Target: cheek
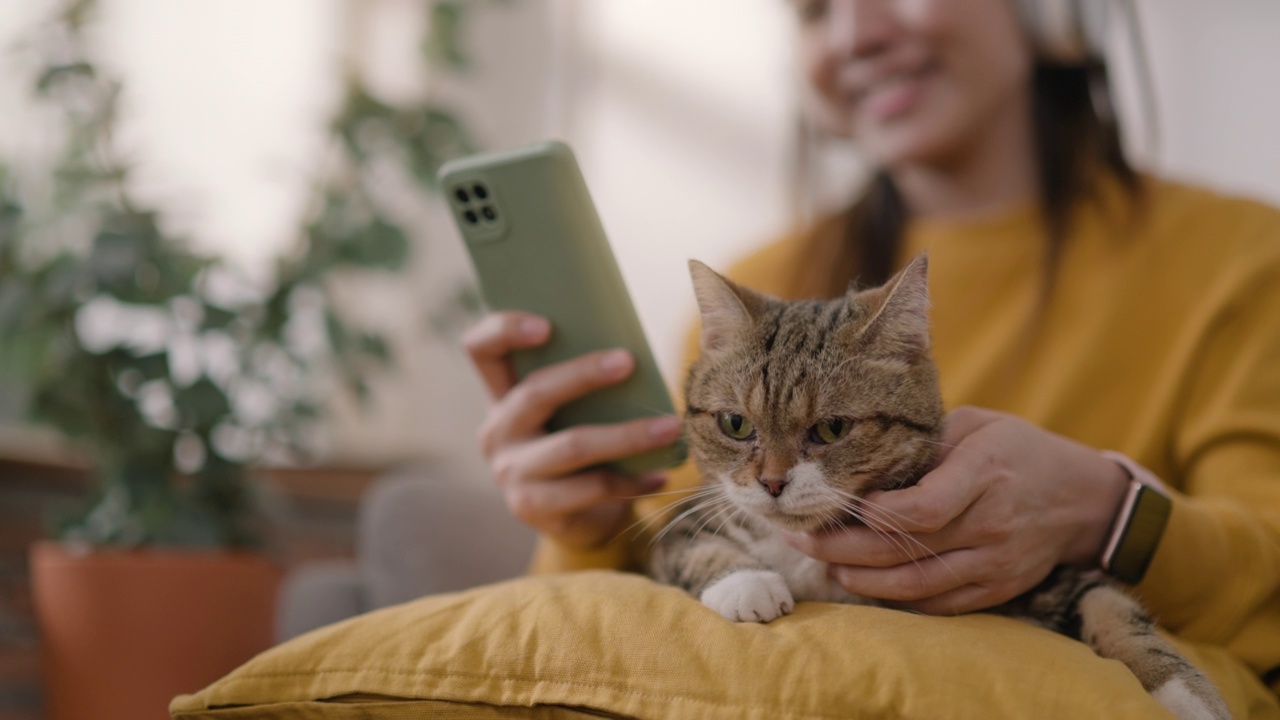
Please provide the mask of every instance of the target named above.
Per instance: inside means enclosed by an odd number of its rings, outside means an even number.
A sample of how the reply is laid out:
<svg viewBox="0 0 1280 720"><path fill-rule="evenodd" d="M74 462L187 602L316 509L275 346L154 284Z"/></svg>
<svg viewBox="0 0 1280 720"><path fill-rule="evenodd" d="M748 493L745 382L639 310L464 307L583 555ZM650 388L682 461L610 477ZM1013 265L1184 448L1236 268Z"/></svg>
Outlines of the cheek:
<svg viewBox="0 0 1280 720"><path fill-rule="evenodd" d="M802 85L801 99L804 115L818 127L831 135L851 138L854 134L851 125L852 120L846 101L838 90L837 76L838 64L830 55L817 48L819 41L802 37L797 52L797 65Z"/></svg>

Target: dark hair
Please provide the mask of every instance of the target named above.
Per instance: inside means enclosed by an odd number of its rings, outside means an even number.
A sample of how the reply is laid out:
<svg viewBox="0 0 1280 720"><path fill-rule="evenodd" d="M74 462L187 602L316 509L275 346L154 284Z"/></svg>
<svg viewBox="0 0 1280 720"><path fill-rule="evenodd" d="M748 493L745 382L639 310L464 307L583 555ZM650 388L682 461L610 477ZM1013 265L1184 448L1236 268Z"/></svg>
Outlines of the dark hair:
<svg viewBox="0 0 1280 720"><path fill-rule="evenodd" d="M1140 191L1140 177L1124 157L1119 131L1111 105L1107 73L1104 64L1067 65L1036 62L1032 77L1033 130L1042 210L1046 234L1046 288L1051 283L1062 248L1068 236L1073 208L1090 193L1099 172L1110 172L1134 196ZM863 286L879 285L891 277L909 212L887 172L878 172L852 207L841 216L841 221L812 233L805 279L797 278L797 285L826 296L837 296L855 282Z"/></svg>

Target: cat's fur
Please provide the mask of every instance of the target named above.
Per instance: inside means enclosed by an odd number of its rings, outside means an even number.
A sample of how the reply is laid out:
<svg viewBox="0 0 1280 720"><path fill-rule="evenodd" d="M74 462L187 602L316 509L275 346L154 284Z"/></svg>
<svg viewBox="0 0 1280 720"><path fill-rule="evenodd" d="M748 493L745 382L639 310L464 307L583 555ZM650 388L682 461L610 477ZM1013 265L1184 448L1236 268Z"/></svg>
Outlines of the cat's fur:
<svg viewBox="0 0 1280 720"><path fill-rule="evenodd" d="M873 601L850 594L828 577L826 565L783 543L779 531L805 532L861 520L882 528L895 526L894 519L859 499L868 492L908 487L933 466L943 418L937 373L929 352L927 258L921 256L885 286L829 301L782 302L735 285L694 260L689 264L702 317L702 358L691 368L686 381L686 436L705 485L681 505L654 545L649 567L656 580L684 588L730 621L769 622L792 611L795 601L815 600L874 605ZM1222 720L1231 717L1210 681L1154 632L1152 619L1134 600L1097 574L1060 566L1036 588L991 612L1014 616L1088 643L1100 656L1122 661L1150 693L1180 717ZM889 534L888 542L907 543L905 536Z"/></svg>

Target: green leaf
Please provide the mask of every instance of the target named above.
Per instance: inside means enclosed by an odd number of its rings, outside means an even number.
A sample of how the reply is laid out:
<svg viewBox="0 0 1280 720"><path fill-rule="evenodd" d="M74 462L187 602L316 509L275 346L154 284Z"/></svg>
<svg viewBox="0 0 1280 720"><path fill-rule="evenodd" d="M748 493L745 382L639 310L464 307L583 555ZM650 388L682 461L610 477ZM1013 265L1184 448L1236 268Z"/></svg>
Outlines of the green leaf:
<svg viewBox="0 0 1280 720"><path fill-rule="evenodd" d="M142 356L127 355L121 364L125 367L137 370L141 374L143 381L165 378L169 375L168 355L165 351Z"/></svg>
<svg viewBox="0 0 1280 720"><path fill-rule="evenodd" d="M240 316L236 313L208 303L202 303L203 313L203 318L201 325L201 330L221 329L225 329Z"/></svg>
<svg viewBox="0 0 1280 720"><path fill-rule="evenodd" d="M370 334L361 334L359 337L359 345L360 349L364 354L373 358L385 365L391 363L391 354L388 346L384 338L378 335Z"/></svg>
<svg viewBox="0 0 1280 720"><path fill-rule="evenodd" d="M462 49L461 38L466 9L465 1L459 0L437 0L432 7L429 30L423 45L423 51L428 62L441 64L455 71L465 70L468 66L468 59Z"/></svg>
<svg viewBox="0 0 1280 720"><path fill-rule="evenodd" d="M99 284L113 294L124 294L134 282L134 278L138 267L148 255L147 243L143 238L136 235L104 230L95 237L89 263L90 269L94 277Z"/></svg>
<svg viewBox="0 0 1280 720"><path fill-rule="evenodd" d="M94 68L88 62L76 62L47 67L37 79L36 88L37 93L42 95L46 94L56 85L60 82L71 78L92 79L96 76Z"/></svg>
<svg viewBox="0 0 1280 720"><path fill-rule="evenodd" d="M420 110L421 116L420 129L415 135L406 139L410 169L420 186L433 190L437 189L437 173L441 165L449 160L474 152L474 146L459 120L452 112L434 107L427 107Z"/></svg>
<svg viewBox="0 0 1280 720"><path fill-rule="evenodd" d="M231 414L231 404L225 392L207 377L202 377L187 387L176 390L174 400L184 426L206 435L220 421Z"/></svg>
<svg viewBox="0 0 1280 720"><path fill-rule="evenodd" d="M403 267L408 257L408 240L403 231L398 227L378 218L367 226L347 237L338 248L338 255L341 260L361 267L394 271Z"/></svg>

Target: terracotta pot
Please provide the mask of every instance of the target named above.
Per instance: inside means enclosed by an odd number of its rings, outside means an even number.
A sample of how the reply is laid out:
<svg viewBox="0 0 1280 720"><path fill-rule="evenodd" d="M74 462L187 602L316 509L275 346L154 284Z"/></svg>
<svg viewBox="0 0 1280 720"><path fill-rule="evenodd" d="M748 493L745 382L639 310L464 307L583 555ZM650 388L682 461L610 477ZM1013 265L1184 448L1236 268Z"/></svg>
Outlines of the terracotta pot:
<svg viewBox="0 0 1280 720"><path fill-rule="evenodd" d="M44 542L32 546L31 561L35 607L41 628L43 673L49 720L158 720L169 717L167 707L173 696L204 687L272 644L274 604L281 570L262 557L250 553L164 549L134 551L97 549L79 554L58 543Z"/></svg>

